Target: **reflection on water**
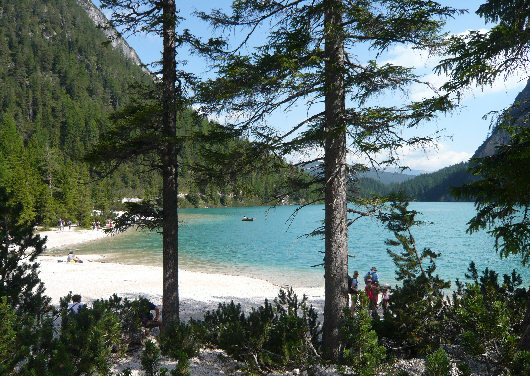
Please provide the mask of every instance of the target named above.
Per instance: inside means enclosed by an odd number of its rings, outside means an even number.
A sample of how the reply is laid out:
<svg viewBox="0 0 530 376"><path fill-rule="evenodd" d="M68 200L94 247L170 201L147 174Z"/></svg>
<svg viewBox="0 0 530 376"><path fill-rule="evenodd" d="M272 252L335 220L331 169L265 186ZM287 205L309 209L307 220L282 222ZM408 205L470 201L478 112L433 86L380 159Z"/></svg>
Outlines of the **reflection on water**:
<svg viewBox="0 0 530 376"><path fill-rule="evenodd" d="M293 220L289 221L295 207L280 207L268 210L264 207L201 209L182 209L179 214L179 264L181 268L205 272L252 276L281 284L290 284L296 286L323 286L323 267L310 267L322 263L324 243L321 238L304 236L320 226L324 213L322 204L303 208ZM521 267L518 258L500 259L493 249L493 241L486 233L466 234L466 223L474 214L473 203L411 203L412 208L423 213L423 220L433 224L413 229L419 249L428 248L443 254L437 263L437 271L442 278L454 280L458 278L462 280L470 261L474 259L480 271L487 267L503 274L516 268L526 281L530 281L530 270ZM127 233L86 244L72 247L77 254L102 254L108 261L135 264L162 265L162 242L160 233L131 230ZM392 237L390 233L374 220L365 219L355 222L349 229L350 274L355 268L363 274L376 264L381 280L385 283L395 284L394 266L386 251L385 239ZM254 222L241 221L243 216L254 217ZM69 248L53 253L66 254Z"/></svg>

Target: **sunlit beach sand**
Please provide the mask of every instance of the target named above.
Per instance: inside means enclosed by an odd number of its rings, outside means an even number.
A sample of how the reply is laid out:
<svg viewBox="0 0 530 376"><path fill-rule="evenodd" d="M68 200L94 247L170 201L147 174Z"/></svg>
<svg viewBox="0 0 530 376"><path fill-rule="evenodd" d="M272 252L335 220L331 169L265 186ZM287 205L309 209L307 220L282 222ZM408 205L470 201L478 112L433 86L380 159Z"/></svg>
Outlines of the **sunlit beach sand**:
<svg viewBox="0 0 530 376"><path fill-rule="evenodd" d="M149 298L156 304L162 304L162 267L156 266L123 264L108 261L106 257L99 255L80 255L83 263L66 263L67 251L63 254L57 253L57 249L84 242L97 240L107 236L102 230L74 230L52 231L42 232L40 236L48 236L47 249L54 250L53 255L45 253L37 259L40 264L40 276L46 287L46 294L52 298L52 304L59 304L59 299L70 292L81 295L84 302L89 302L99 299L105 299L114 294L132 299L142 296ZM180 269L179 274L179 288L182 318L200 318L206 310L216 308L220 302L240 302L246 309L263 304L264 300L276 297L281 287L267 281L249 277L206 273ZM300 296L307 295L311 303L318 307L324 303L324 288L296 288L295 292Z"/></svg>

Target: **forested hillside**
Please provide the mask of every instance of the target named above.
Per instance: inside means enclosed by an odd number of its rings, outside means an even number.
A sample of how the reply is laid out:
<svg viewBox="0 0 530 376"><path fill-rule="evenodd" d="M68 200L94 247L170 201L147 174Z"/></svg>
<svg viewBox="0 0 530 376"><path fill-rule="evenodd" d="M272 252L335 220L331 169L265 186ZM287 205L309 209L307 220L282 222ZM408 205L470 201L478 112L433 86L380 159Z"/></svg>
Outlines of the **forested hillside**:
<svg viewBox="0 0 530 376"><path fill-rule="evenodd" d="M122 166L116 173L106 178L93 173L81 158L111 125L107 115L127 102L128 86L134 82L151 82L152 78L135 63L109 44L102 30L97 28L76 0L0 0L0 184L13 194L12 204L19 204L23 207L21 220L37 219L39 224L54 225L60 217L85 224L89 224L92 208L106 212L118 208L121 197L155 197L159 195L160 177L153 172L141 173L138 164ZM219 187L209 184L197 185L184 167L180 189L183 205L233 205L258 202L270 193L280 176L250 176L247 183L255 189L235 194L227 187ZM184 146L181 158L183 166L190 165L195 156L193 143ZM188 127L200 127L206 122L191 114L181 114L180 119Z"/></svg>
<svg viewBox="0 0 530 376"><path fill-rule="evenodd" d="M450 193L450 187L459 187L471 181L472 177L467 171L469 165L466 161L458 164L447 167L432 173L421 174L411 179L401 183L385 184L371 178L361 178L359 181L360 192L362 196L368 196L372 193L383 195L388 193L401 191L407 195L411 200L418 201L454 201L455 199Z"/></svg>
<svg viewBox="0 0 530 376"><path fill-rule="evenodd" d="M0 180L23 206L23 219L37 218L40 223L56 223L60 217L83 222L87 222L92 206L105 208L109 192L127 187L135 190L137 182L120 183L121 175L89 185L91 178L87 166L78 160L108 125L107 114L121 104L125 99L127 85L132 81L150 79L137 65L110 47L104 47L105 38L74 0L1 0L0 5L0 158L1 163Z"/></svg>

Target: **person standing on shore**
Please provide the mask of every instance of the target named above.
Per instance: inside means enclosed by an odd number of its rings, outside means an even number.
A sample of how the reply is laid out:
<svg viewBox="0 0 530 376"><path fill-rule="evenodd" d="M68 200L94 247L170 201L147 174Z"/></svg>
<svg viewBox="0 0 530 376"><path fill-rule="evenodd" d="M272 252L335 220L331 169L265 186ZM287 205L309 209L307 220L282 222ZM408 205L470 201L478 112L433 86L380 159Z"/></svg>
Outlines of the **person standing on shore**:
<svg viewBox="0 0 530 376"><path fill-rule="evenodd" d="M357 280L359 273L357 270L355 270L351 279L349 276L349 284L348 288L350 296L351 301L351 305L350 310L351 314L354 315L355 309L355 307L357 303L359 290L358 289L358 280Z"/></svg>
<svg viewBox="0 0 530 376"><path fill-rule="evenodd" d="M390 296L390 291L391 287L389 283L385 284L382 290L382 304L383 314L387 313L388 311L388 307Z"/></svg>
<svg viewBox="0 0 530 376"><path fill-rule="evenodd" d="M373 284L371 279L367 279L365 289L367 296L369 300L369 313L373 314L377 312L378 291L377 287L374 283Z"/></svg>
<svg viewBox="0 0 530 376"><path fill-rule="evenodd" d="M373 284L379 284L379 281L377 271L377 269L374 265L369 272L368 271L364 277L365 284L369 278Z"/></svg>
<svg viewBox="0 0 530 376"><path fill-rule="evenodd" d="M81 302L81 295L77 294L72 296L72 304L71 302L68 306L68 312L72 312L72 313L76 314L78 313L78 309L84 306L85 306L85 304Z"/></svg>

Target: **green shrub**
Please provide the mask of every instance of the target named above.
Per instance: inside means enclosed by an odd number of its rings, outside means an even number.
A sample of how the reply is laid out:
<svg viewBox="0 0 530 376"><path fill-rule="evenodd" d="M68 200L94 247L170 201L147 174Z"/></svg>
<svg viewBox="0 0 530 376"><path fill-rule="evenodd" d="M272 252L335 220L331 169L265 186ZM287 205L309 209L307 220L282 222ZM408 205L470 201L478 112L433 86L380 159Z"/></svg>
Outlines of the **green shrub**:
<svg viewBox="0 0 530 376"><path fill-rule="evenodd" d="M466 363L465 362L461 362L457 364L457 368L459 372L459 375L464 376L470 376L471 374L471 370L470 366Z"/></svg>
<svg viewBox="0 0 530 376"><path fill-rule="evenodd" d="M520 351L516 353L510 366L510 371L513 376L525 376L530 374L530 352L526 351Z"/></svg>
<svg viewBox="0 0 530 376"><path fill-rule="evenodd" d="M486 268L480 277L474 263L470 263L466 277L472 280L472 283L458 284L458 290L454 293L451 314L451 322L456 331L461 333L460 338L466 351L475 356L488 352L497 358L501 366L509 368L517 350L517 339L526 305L526 289L517 287L521 285L521 277L514 271L509 275L504 275L504 282L501 286L498 281L498 274L492 270Z"/></svg>
<svg viewBox="0 0 530 376"><path fill-rule="evenodd" d="M428 376L445 376L449 375L450 367L450 362L448 357L446 353L443 349L439 349L430 354L426 356L426 368Z"/></svg>
<svg viewBox="0 0 530 376"><path fill-rule="evenodd" d="M183 353L188 358L198 356L203 340L204 335L205 337L203 326L198 322L191 320L188 323L184 322L174 323L170 325L166 332L161 334L159 338L160 347L163 354L174 359L179 359Z"/></svg>
<svg viewBox="0 0 530 376"><path fill-rule="evenodd" d="M307 305L307 299L305 295L300 302L292 289L280 290L279 294L272 305L266 300L263 306L252 310L246 317L239 304L220 304L216 311L206 313L204 320L207 341L223 349L236 358L247 362L252 368L299 367L305 365L312 364L317 356L319 329L316 312L313 307Z"/></svg>
<svg viewBox="0 0 530 376"><path fill-rule="evenodd" d="M16 343L17 333L14 328L17 326L17 315L7 302L7 297L3 296L0 299L0 317L3 317L0 321L0 375L5 375L9 374L13 371L15 366L21 355Z"/></svg>
<svg viewBox="0 0 530 376"><path fill-rule="evenodd" d="M177 323L173 323L167 331L159 337L159 342L163 354L177 360L177 368L171 372L176 375L184 375L188 374L189 362L189 358L197 356L204 338L206 337L204 326L198 322L191 320L187 323L183 322Z"/></svg>
<svg viewBox="0 0 530 376"><path fill-rule="evenodd" d="M360 302L361 300L360 308L356 316L352 316L349 309L344 308L345 321L344 325L341 329L341 334L343 349L342 362L347 365L353 366L357 375L364 376L375 375L378 368L386 358L386 352L384 346L379 346L376 332L372 328L372 321L367 309L368 305L368 299L362 292Z"/></svg>
<svg viewBox="0 0 530 376"><path fill-rule="evenodd" d="M207 338L210 343L218 346L225 350L228 354L233 355L240 359L245 350L246 334L245 328L246 326L246 320L240 304L236 304L232 301L228 304L224 303L220 303L216 311L207 311L204 317L204 323L207 330Z"/></svg>
<svg viewBox="0 0 530 376"><path fill-rule="evenodd" d="M155 376L157 375L160 362L160 349L150 340L146 340L145 347L142 353L141 358L141 364L146 376Z"/></svg>
<svg viewBox="0 0 530 376"><path fill-rule="evenodd" d="M467 331L461 334L461 338L462 344L464 348L470 355L477 356L483 354L485 351L484 345L479 341L475 332L471 331Z"/></svg>
<svg viewBox="0 0 530 376"><path fill-rule="evenodd" d="M76 314L63 311L61 333L58 340L60 345L68 355L69 359L75 367L77 373L84 373L89 374L92 372L97 371L104 374L108 374L111 362L111 356L114 354L118 355L123 352L122 346L122 328L120 319L116 313L109 310L105 301L95 301L92 308L81 307Z"/></svg>
<svg viewBox="0 0 530 376"><path fill-rule="evenodd" d="M61 327L58 333L54 327L52 317L41 322L38 329L32 331L28 330L21 338L21 345L31 349L25 361L21 366L20 373L26 375L43 375L66 376L80 374L95 374L108 375L113 359L120 356L124 351L122 340L122 328L119 318L114 311L108 311L108 301L94 302L93 308L80 308L77 314L65 310L69 297L61 300L62 310L54 312L55 317L61 316Z"/></svg>

